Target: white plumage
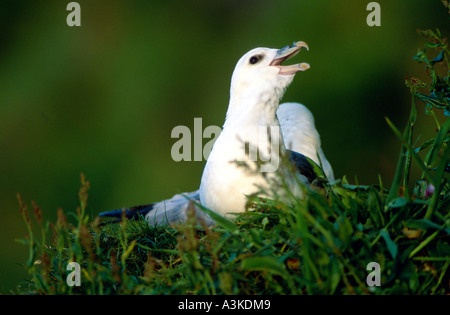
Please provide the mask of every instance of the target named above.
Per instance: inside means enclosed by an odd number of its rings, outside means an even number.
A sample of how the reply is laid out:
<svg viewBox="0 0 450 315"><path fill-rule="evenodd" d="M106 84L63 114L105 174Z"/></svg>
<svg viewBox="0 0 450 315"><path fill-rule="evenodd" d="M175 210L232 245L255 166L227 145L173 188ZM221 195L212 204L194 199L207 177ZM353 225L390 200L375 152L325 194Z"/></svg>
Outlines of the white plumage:
<svg viewBox="0 0 450 315"><path fill-rule="evenodd" d="M319 133L316 129L312 113L303 105L298 103L282 103L276 113L280 124L285 146L289 149L303 154L311 159L316 163L323 166L324 172L330 182L334 182L334 176L332 168L322 151ZM146 216L147 221L152 225L166 223L181 221L185 221L187 216L186 213L190 206L194 207L196 215L203 218L207 224L215 223L202 211L189 202L191 201L200 202L200 190L188 193L178 194L169 199L154 204L152 209ZM230 194L227 198L234 198Z"/></svg>
<svg viewBox="0 0 450 315"><path fill-rule="evenodd" d="M279 145L281 152L286 149L278 120L276 116L280 99L298 71L309 69L309 64L300 64L282 67L281 62L297 54L301 48L308 48L304 42L299 42L281 49L257 48L248 52L238 61L232 76L230 92L230 100L225 122L222 130L213 147L203 172L200 188L200 201L202 205L222 215L245 211L247 196L258 192L261 188L268 191L271 180L275 178L279 165L279 154L272 154L275 148ZM261 159L270 161L270 166L275 166L271 172L264 173L262 168L255 172L250 172L235 162L244 162L248 165L256 164L245 148L245 143L256 149ZM301 191L298 187L294 178L287 177L286 181L295 194L301 197ZM268 130L274 130L270 134L269 142Z"/></svg>
<svg viewBox="0 0 450 315"><path fill-rule="evenodd" d="M297 103L284 103L279 106L277 113L277 117L281 127L285 145L289 149L300 153L312 159L317 165L321 165L326 176L330 182L334 182L334 174L331 166L329 162L326 158L321 147L321 143L319 134L315 127L315 122L312 114L304 105Z"/></svg>
<svg viewBox="0 0 450 315"><path fill-rule="evenodd" d="M249 165L254 162L249 155L248 146L256 148L259 156L275 165L280 156L272 154L276 146L282 152L287 149L300 153L322 166L325 174L330 181L334 181L334 175L330 164L325 157L321 148L320 137L315 127L313 115L305 106L297 103L286 103L279 106L279 102L285 90L292 81L295 73L309 69L309 65L305 63L285 66L280 64L297 54L301 48L309 48L304 42L298 42L280 49L256 48L244 55L238 62L232 76L230 92L230 100L224 126L212 149L204 169L199 190L191 193L178 194L171 198L151 205L132 208L129 210L141 209L150 225L154 225L186 220L186 211L192 207L191 199L219 214L223 215L245 211L246 196L256 192L262 187L268 188L270 180L274 178L275 172L250 172L235 162L244 162ZM295 194L301 197L301 191L298 187L296 181L285 172L287 180ZM214 222L203 212L195 207L197 217L202 217L209 225ZM298 177L308 183L308 179L299 173ZM272 131L268 140L268 130ZM103 213L104 217L109 213Z"/></svg>

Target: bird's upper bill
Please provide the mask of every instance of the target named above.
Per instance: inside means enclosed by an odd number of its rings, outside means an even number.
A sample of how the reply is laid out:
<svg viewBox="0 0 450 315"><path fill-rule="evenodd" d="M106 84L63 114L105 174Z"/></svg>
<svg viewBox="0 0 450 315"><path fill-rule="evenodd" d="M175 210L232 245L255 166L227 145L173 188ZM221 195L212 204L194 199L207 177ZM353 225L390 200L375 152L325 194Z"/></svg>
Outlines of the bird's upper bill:
<svg viewBox="0 0 450 315"><path fill-rule="evenodd" d="M309 52L309 46L303 41L298 41L300 42L295 42L291 45L286 46L278 50L273 60L271 61L270 66L274 66L280 69L278 74L285 75L289 75L297 73L299 71L304 71L309 69L310 65L307 63L303 63L291 65L284 66L280 65L285 61L297 55L302 48L306 48Z"/></svg>

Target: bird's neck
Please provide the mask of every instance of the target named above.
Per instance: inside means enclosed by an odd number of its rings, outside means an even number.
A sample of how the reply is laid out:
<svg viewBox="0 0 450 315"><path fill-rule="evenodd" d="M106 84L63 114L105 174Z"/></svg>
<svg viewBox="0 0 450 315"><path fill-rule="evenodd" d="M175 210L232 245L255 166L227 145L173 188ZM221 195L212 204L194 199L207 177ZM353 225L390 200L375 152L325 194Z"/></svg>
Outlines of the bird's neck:
<svg viewBox="0 0 450 315"><path fill-rule="evenodd" d="M280 90L276 90L272 87L266 89L262 89L259 87L257 93L251 89L245 89L244 92L237 93L232 90L230 96L230 101L224 126L225 129L230 124L236 125L245 122L246 125L269 126L275 125L276 126L280 126L276 117L276 112L279 106L280 100L284 91Z"/></svg>
<svg viewBox="0 0 450 315"><path fill-rule="evenodd" d="M248 143L249 147L257 151L266 161L274 155L278 159L279 152L284 152L285 148L280 126L276 114L279 104L281 93L273 93L273 87L272 90L263 90L259 89L260 93L247 93L231 94L229 107L226 120L221 134L222 142L228 145L230 140L235 146L229 153L233 155L234 160L241 161L245 161L249 159L248 154L243 144ZM249 89L244 90L249 92Z"/></svg>

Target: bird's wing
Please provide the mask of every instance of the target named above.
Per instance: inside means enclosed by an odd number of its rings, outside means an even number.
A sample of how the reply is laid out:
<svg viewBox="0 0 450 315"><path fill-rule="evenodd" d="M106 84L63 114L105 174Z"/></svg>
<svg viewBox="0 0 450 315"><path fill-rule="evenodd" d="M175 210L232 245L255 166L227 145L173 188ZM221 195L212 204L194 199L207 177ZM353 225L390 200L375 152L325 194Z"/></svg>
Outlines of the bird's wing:
<svg viewBox="0 0 450 315"><path fill-rule="evenodd" d="M148 212L145 217L148 222L151 226L169 224L179 222L184 222L188 219L189 211L193 211L196 218L200 218L208 225L214 225L215 223L208 215L196 205L200 203L199 190L187 193L177 194L171 198L154 204L152 211Z"/></svg>
<svg viewBox="0 0 450 315"><path fill-rule="evenodd" d="M304 155L295 151L287 150L289 155L289 161L295 166L296 170L308 180L309 184L313 183L318 177L311 163L314 163L314 161L308 160L308 158Z"/></svg>
<svg viewBox="0 0 450 315"><path fill-rule="evenodd" d="M119 222L124 216L129 219L135 219L140 217L144 217L150 226L171 224L178 222L185 222L188 217L188 210L194 210L196 218L200 218L208 225L214 225L215 222L195 204L200 202L199 197L199 191L197 191L173 195L173 197L162 201L150 204L108 211L100 213L99 216L104 217L115 218L114 222Z"/></svg>
<svg viewBox="0 0 450 315"><path fill-rule="evenodd" d="M118 209L113 210L104 212L102 212L98 215L101 217L118 218L120 219L124 216L129 219L134 219L145 215L152 210L155 204L149 204L145 205L135 206L134 207Z"/></svg>
<svg viewBox="0 0 450 315"><path fill-rule="evenodd" d="M285 144L288 149L302 154L314 161L317 165L321 165L328 180L332 182L334 181L334 176L332 168L325 156L321 147L320 135L316 129L313 115L304 105L297 103L282 103L277 111L277 115L281 128Z"/></svg>

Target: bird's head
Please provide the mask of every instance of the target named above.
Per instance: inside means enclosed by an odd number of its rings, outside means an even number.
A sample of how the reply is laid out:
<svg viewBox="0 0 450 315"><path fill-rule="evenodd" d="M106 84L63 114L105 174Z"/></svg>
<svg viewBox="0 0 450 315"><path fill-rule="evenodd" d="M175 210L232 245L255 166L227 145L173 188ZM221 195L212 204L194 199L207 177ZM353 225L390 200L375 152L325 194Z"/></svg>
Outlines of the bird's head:
<svg viewBox="0 0 450 315"><path fill-rule="evenodd" d="M249 93L254 95L259 93L266 94L280 94L279 97L281 97L283 92L292 81L295 74L300 71L304 71L310 68L309 64L303 63L288 65L282 65L283 62L297 55L302 48L309 50L308 45L304 42L295 42L291 45L280 49L260 48L255 48L244 55L238 62L233 73L231 84L231 94L244 94L243 97L248 97Z"/></svg>

